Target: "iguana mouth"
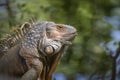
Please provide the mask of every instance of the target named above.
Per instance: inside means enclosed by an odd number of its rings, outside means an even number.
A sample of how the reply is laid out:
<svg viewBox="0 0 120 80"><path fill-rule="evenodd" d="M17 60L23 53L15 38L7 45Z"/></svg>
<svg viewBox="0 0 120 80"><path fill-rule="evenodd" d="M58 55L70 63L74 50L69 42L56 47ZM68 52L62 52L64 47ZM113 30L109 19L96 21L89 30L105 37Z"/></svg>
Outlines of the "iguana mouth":
<svg viewBox="0 0 120 80"><path fill-rule="evenodd" d="M65 34L65 36L69 36L67 35L73 36L77 36L77 32L72 32L74 33Z"/></svg>
<svg viewBox="0 0 120 80"><path fill-rule="evenodd" d="M64 37L66 41L72 41L75 37L76 35L77 37L77 32L73 32L73 33L66 34L62 37ZM69 37L68 38L68 36L69 36Z"/></svg>
<svg viewBox="0 0 120 80"><path fill-rule="evenodd" d="M72 35L77 36L77 32L72 32L74 33L69 33Z"/></svg>

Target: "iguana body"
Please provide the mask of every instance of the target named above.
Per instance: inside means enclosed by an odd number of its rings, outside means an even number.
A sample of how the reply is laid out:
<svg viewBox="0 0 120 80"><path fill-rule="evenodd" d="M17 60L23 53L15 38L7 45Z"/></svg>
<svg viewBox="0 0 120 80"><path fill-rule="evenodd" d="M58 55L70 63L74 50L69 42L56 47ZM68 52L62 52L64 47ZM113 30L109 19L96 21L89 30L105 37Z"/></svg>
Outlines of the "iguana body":
<svg viewBox="0 0 120 80"><path fill-rule="evenodd" d="M2 75L6 75L18 77L22 77L21 80L38 80L36 79L43 80L51 80L52 74L54 71L61 57L61 56L65 50L65 49L72 40L76 35L76 29L71 26L62 24L57 24L53 22L42 21L44 22L38 22L29 25L29 29L27 33L23 35L20 41L18 37L18 43L14 43L15 45L11 47L4 52L2 57L0 61L0 72ZM13 39L14 38L10 39L13 40ZM33 74L30 73L32 72ZM0 51L2 52L4 51Z"/></svg>

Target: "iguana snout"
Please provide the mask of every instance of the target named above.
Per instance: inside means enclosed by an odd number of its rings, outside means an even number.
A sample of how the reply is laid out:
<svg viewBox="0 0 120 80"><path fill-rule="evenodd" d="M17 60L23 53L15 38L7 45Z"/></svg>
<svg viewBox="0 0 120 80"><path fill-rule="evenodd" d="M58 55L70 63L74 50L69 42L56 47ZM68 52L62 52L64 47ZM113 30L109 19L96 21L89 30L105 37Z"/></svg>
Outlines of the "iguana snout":
<svg viewBox="0 0 120 80"><path fill-rule="evenodd" d="M77 35L77 31L73 26L67 25L59 25L65 27L65 31L62 33L62 35L63 33L62 38L67 41L72 41L75 37Z"/></svg>
<svg viewBox="0 0 120 80"><path fill-rule="evenodd" d="M47 27L46 30L48 38L57 39L57 40L61 40L61 39L65 41L72 41L75 37L77 35L77 31L73 26L61 24L57 24L53 23L55 24L51 23L51 26Z"/></svg>

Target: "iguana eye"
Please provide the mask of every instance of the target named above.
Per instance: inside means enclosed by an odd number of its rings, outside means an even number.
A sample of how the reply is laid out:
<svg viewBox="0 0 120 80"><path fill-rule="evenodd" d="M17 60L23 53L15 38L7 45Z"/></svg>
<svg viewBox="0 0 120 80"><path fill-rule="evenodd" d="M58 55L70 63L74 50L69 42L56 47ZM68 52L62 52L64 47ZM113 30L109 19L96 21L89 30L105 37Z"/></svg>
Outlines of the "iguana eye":
<svg viewBox="0 0 120 80"><path fill-rule="evenodd" d="M64 27L59 25L57 25L57 29L61 31L64 30Z"/></svg>

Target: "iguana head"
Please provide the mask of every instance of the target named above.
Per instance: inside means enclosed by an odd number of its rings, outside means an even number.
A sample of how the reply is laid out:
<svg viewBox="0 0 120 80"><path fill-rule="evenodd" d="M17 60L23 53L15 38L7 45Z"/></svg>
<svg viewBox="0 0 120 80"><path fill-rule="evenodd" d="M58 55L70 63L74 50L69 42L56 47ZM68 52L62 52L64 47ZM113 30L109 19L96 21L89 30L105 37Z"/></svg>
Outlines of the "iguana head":
<svg viewBox="0 0 120 80"><path fill-rule="evenodd" d="M46 28L46 34L48 38L59 40L64 41L69 41L69 42L73 40L77 34L77 32L75 28L69 25L59 24L54 23L52 22L48 22Z"/></svg>
<svg viewBox="0 0 120 80"><path fill-rule="evenodd" d="M40 41L41 41L39 45L39 48L41 51L42 52L45 54L51 54L49 55L53 54L52 55L55 53L59 52L63 44L64 45L70 45L72 40L74 39L77 33L77 32L75 28L69 25L59 24L58 24L51 22L43 22L41 26L43 26L42 32L43 30L42 34L43 32L43 37L41 37Z"/></svg>

